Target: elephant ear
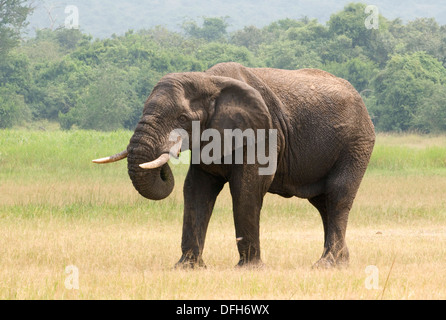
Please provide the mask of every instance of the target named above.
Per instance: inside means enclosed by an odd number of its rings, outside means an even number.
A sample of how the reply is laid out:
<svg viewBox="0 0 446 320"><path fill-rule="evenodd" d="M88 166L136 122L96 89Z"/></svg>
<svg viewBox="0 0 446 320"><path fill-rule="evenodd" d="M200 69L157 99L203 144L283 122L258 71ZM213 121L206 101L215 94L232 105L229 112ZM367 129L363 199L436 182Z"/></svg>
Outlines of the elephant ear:
<svg viewBox="0 0 446 320"><path fill-rule="evenodd" d="M225 128L230 130L239 129L243 132L248 129L256 130L261 129L267 130L272 128L272 120L268 109L261 95L256 89L241 81L230 78L222 77L214 77L214 81L219 89L219 94L216 98L211 111L211 116L206 127L218 130L223 137Z"/></svg>
<svg viewBox="0 0 446 320"><path fill-rule="evenodd" d="M209 113L210 117L206 125L206 127L217 131L224 143L220 144L220 155L223 156L225 164L232 163L232 158L240 164L244 162L243 157L246 156L246 163L251 164L257 163L264 165L263 161L256 157L255 150L260 149L259 142L264 148L269 142L269 136L268 135L272 128L272 119L269 111L261 95L256 89L241 81L230 78L222 77L215 77L214 79L219 90L214 102L211 105ZM246 147L246 153L241 151ZM206 150L210 146L206 145ZM254 148L256 144L258 148Z"/></svg>

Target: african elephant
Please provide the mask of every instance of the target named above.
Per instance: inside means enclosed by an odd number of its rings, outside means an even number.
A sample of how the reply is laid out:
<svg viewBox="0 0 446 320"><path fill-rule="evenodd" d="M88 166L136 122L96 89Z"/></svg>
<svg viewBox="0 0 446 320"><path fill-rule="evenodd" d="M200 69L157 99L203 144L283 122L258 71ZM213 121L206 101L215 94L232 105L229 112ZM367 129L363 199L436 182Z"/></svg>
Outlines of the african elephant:
<svg viewBox="0 0 446 320"><path fill-rule="evenodd" d="M320 212L324 229L324 248L322 256L316 263L314 267L328 267L348 265L349 255L345 240L348 215L366 169L374 146L375 138L374 128L361 97L349 82L318 69L286 70L263 68L248 68L233 62L218 64L204 72L191 72L168 74L159 81L145 103L142 116L126 150L114 156L93 161L99 163L109 163L128 157L128 172L134 186L141 195L151 200L159 200L167 197L173 189L174 179L167 161L179 151L178 142L169 140L169 133L178 128L192 135L192 123L199 124L201 132L211 128L222 133L228 129L254 130L263 129L276 133L274 145L276 166L274 173L259 175L260 161L247 162L245 153L242 163L202 163L191 163L184 185L184 212L181 249L182 257L176 265L185 267L204 266L202 255L208 225L216 199L226 182L229 182L238 250L240 255L238 266L262 264L261 260L259 236L259 220L264 196L268 192L289 198L294 196L306 199ZM198 152L211 142L200 141ZM242 147L245 151L249 145L244 141Z"/></svg>

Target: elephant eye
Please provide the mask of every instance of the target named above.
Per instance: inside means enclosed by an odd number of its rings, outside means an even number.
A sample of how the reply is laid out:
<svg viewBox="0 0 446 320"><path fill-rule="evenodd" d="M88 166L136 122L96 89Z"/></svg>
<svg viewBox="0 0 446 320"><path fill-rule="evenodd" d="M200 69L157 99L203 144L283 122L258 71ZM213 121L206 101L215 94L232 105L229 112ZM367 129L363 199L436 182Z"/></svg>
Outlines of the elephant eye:
<svg viewBox="0 0 446 320"><path fill-rule="evenodd" d="M183 124L187 122L189 120L187 116L183 115L181 115L180 117L179 115L178 121Z"/></svg>

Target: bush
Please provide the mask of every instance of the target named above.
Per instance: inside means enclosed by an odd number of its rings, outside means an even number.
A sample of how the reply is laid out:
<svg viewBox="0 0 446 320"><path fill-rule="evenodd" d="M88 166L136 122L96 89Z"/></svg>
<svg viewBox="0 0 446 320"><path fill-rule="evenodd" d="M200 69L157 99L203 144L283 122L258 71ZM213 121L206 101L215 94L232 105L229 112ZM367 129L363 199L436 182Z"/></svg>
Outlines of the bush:
<svg viewBox="0 0 446 320"><path fill-rule="evenodd" d="M424 99L424 100L420 105L417 112L414 116L413 122L415 126L419 129L424 132L439 132L446 131L446 85L437 85L433 87L432 94Z"/></svg>
<svg viewBox="0 0 446 320"><path fill-rule="evenodd" d="M30 113L23 96L18 94L12 89L8 87L0 87L0 128L9 128L15 125L21 124L24 120L28 120L30 117Z"/></svg>

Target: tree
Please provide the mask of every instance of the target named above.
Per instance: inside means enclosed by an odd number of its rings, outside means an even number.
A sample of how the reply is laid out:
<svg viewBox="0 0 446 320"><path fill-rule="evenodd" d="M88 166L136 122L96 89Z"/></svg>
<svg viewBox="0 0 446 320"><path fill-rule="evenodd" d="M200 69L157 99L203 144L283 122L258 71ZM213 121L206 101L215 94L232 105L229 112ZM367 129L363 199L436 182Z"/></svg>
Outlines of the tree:
<svg viewBox="0 0 446 320"><path fill-rule="evenodd" d="M0 59L4 59L8 52L17 45L20 38L20 33L27 24L26 22L27 16L31 13L32 9L27 3L29 1L23 0L0 0Z"/></svg>
<svg viewBox="0 0 446 320"><path fill-rule="evenodd" d="M364 54L371 60L376 62L383 68L389 57L389 54L393 52L395 45L395 41L392 34L388 30L389 21L381 15L378 15L378 29L371 28L367 28L365 24L368 16L365 12L367 5L362 3L350 3L340 12L332 15L328 21L329 31L333 37L343 35L352 40L352 48L361 47Z"/></svg>
<svg viewBox="0 0 446 320"><path fill-rule="evenodd" d="M329 63L323 68L327 71L332 73L337 76L345 79L349 81L355 88L358 92L362 92L365 90L371 90L371 82L378 72L379 69L375 63L371 61L358 58L354 58L342 63Z"/></svg>
<svg viewBox="0 0 446 320"><path fill-rule="evenodd" d="M204 17L202 27L199 27L195 21L187 21L183 23L182 27L186 34L191 37L199 39L203 39L209 42L215 41L219 41L225 38L227 34L226 30L229 25L226 21L227 17L219 17L221 18L213 17Z"/></svg>
<svg viewBox="0 0 446 320"><path fill-rule="evenodd" d="M220 62L235 61L250 67L269 67L286 69L321 68L349 81L362 94L378 130L444 130L444 109L446 76L446 26L441 26L433 19L417 19L406 24L398 19L390 21L379 15L379 30L366 28L368 14L363 3L349 4L343 10L332 15L327 24L321 24L315 19L281 19L262 28L251 26L228 34L228 17L205 17L200 21L187 21L183 23L183 31L174 32L162 27L137 31L129 30L123 35L114 35L95 40L76 29L37 30L34 38L24 41L18 47L19 32L26 23L19 11L12 9L27 9L24 1L0 0L0 56L0 82L2 126L9 126L29 117L30 111L35 120L59 121L64 128L76 127L105 130L124 127L132 130L140 117L143 104L158 81L167 73L195 71L203 71Z"/></svg>
<svg viewBox="0 0 446 320"><path fill-rule="evenodd" d="M329 30L333 35L344 35L351 39L352 39L352 47L361 46L365 46L368 41L370 41L372 30L365 28L365 21L366 16L365 11L366 5L361 3L349 3L344 9L344 10L331 16L328 22Z"/></svg>
<svg viewBox="0 0 446 320"><path fill-rule="evenodd" d="M5 128L21 124L21 122L30 118L29 108L25 102L25 96L27 95L31 79L30 64L28 59L25 54L17 53L15 50L8 55L7 59L0 59L0 128Z"/></svg>
<svg viewBox="0 0 446 320"><path fill-rule="evenodd" d="M234 32L231 36L231 43L238 46L243 46L251 51L256 52L261 44L261 43L265 41L265 33L260 29L254 26L249 26L241 30Z"/></svg>
<svg viewBox="0 0 446 320"><path fill-rule="evenodd" d="M436 20L432 18L418 18L409 22L408 22L406 26L398 25L397 28L393 28L392 32L399 41L400 45L397 53L411 53L419 51L425 51L439 60L446 68L446 26L440 26Z"/></svg>
<svg viewBox="0 0 446 320"><path fill-rule="evenodd" d="M362 49L359 47L353 48L352 43L352 39L344 35L339 35L333 37L326 42L325 46L322 47L319 53L323 61L326 63L334 62L339 63L343 63L362 54Z"/></svg>
<svg viewBox="0 0 446 320"><path fill-rule="evenodd" d="M0 86L0 128L9 128L15 125L19 124L23 121L29 119L30 113L23 96L16 93L16 89L9 86Z"/></svg>
<svg viewBox="0 0 446 320"><path fill-rule="evenodd" d="M265 27L264 31L269 33L269 39L260 45L259 53L267 67L286 69L319 68L322 66L321 52L328 35L326 27L319 24L315 19L311 20L305 18L298 20L284 19Z"/></svg>
<svg viewBox="0 0 446 320"><path fill-rule="evenodd" d="M214 65L221 62L228 62L232 61L241 63L248 67L258 67L258 61L254 56L247 48L243 47L239 47L234 45L215 42L212 42L199 47L195 55L198 61L200 61L204 64L207 69Z"/></svg>
<svg viewBox="0 0 446 320"><path fill-rule="evenodd" d="M442 132L446 131L446 85L438 84L433 87L430 95L426 97L421 103L414 116L413 122L415 127L424 132Z"/></svg>
<svg viewBox="0 0 446 320"><path fill-rule="evenodd" d="M76 106L67 113L59 113L60 122L63 129L70 129L74 124L83 129L91 129L107 131L123 128L126 122L132 114L133 109L135 105L139 106L138 100L134 91L130 86L129 76L128 72L119 69L115 67L107 67L97 70L96 78L90 87L86 87Z"/></svg>
<svg viewBox="0 0 446 320"><path fill-rule="evenodd" d="M297 42L287 40L289 41L278 41L268 45L262 45L261 50L261 54L265 62L267 67L292 70L306 68L319 68L323 65L320 58L315 51L310 50L304 45Z"/></svg>
<svg viewBox="0 0 446 320"><path fill-rule="evenodd" d="M387 66L374 80L374 84L376 100L376 105L371 108L371 112L376 118L377 128L386 131L405 131L416 128L414 120L416 115L420 113L419 108L434 92L437 85L442 85L446 84L446 70L438 60L431 56L423 52L415 52L417 53L402 55L396 55L392 57Z"/></svg>

